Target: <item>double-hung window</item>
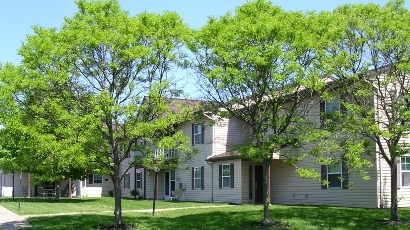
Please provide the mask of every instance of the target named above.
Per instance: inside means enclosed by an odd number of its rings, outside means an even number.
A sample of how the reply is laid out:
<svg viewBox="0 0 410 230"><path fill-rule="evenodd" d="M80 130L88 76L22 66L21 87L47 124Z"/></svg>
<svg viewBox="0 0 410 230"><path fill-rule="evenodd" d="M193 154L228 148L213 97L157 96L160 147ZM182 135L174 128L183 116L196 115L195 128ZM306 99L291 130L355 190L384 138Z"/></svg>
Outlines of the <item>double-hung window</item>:
<svg viewBox="0 0 410 230"><path fill-rule="evenodd" d="M349 189L348 173L348 169L346 165L346 163L342 157L341 161L330 165L321 165L321 182L322 180L321 187L322 189L335 188ZM327 183L324 182L327 181Z"/></svg>
<svg viewBox="0 0 410 230"><path fill-rule="evenodd" d="M192 167L192 190L197 189L204 190L204 166L200 166L202 167Z"/></svg>
<svg viewBox="0 0 410 230"><path fill-rule="evenodd" d="M329 183L329 187L343 188L342 187L342 162L331 165L328 165L327 168L327 179Z"/></svg>
<svg viewBox="0 0 410 230"><path fill-rule="evenodd" d="M89 184L99 184L103 183L103 176L99 174L89 174L89 179L88 177Z"/></svg>
<svg viewBox="0 0 410 230"><path fill-rule="evenodd" d="M124 176L124 189L130 189L130 173L126 173Z"/></svg>
<svg viewBox="0 0 410 230"><path fill-rule="evenodd" d="M327 101L322 101L320 106L320 110L322 127L325 128L330 124L338 122L341 110L340 98L339 97L335 97L331 100Z"/></svg>
<svg viewBox="0 0 410 230"><path fill-rule="evenodd" d="M338 118L338 114L340 111L340 101L338 97L334 97L331 101L325 101L325 116L327 120L331 120L333 122L337 122Z"/></svg>
<svg viewBox="0 0 410 230"><path fill-rule="evenodd" d="M234 188L234 163L230 163L232 164L220 164L219 167L219 187L220 189L225 188Z"/></svg>
<svg viewBox="0 0 410 230"><path fill-rule="evenodd" d="M136 188L140 188L141 190L142 186L142 179L141 181L142 177L142 173L141 172L137 172L136 175Z"/></svg>
<svg viewBox="0 0 410 230"><path fill-rule="evenodd" d="M222 167L222 188L229 188L231 187L230 180L230 165L228 164L223 164Z"/></svg>
<svg viewBox="0 0 410 230"><path fill-rule="evenodd" d="M201 189L201 181L202 175L201 168L194 168L194 189Z"/></svg>
<svg viewBox="0 0 410 230"><path fill-rule="evenodd" d="M410 156L403 156L405 157L401 157L400 167L401 171L401 186L405 187L409 187L410 185Z"/></svg>
<svg viewBox="0 0 410 230"><path fill-rule="evenodd" d="M198 124L196 123L192 125L192 145L201 144L205 143L204 142L204 126L202 124Z"/></svg>

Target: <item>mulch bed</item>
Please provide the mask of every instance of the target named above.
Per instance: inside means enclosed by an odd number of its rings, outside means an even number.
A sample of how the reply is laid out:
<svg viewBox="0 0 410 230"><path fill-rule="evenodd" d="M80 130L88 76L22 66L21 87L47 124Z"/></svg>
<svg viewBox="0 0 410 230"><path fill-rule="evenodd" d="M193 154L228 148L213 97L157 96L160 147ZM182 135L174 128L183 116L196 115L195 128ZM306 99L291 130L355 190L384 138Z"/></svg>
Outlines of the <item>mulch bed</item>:
<svg viewBox="0 0 410 230"><path fill-rule="evenodd" d="M406 220L390 221L392 220L382 220L384 221L380 221L379 224L382 225L396 226L409 225L410 225L410 221Z"/></svg>
<svg viewBox="0 0 410 230"><path fill-rule="evenodd" d="M268 223L260 222L255 222L251 223L251 226L254 227L258 227L275 228L289 228L290 226L286 223L285 223L278 221L272 221Z"/></svg>
<svg viewBox="0 0 410 230"><path fill-rule="evenodd" d="M98 227L98 230L124 230L135 229L136 227L136 225L134 224L126 224L116 225L112 224L114 225L107 225Z"/></svg>

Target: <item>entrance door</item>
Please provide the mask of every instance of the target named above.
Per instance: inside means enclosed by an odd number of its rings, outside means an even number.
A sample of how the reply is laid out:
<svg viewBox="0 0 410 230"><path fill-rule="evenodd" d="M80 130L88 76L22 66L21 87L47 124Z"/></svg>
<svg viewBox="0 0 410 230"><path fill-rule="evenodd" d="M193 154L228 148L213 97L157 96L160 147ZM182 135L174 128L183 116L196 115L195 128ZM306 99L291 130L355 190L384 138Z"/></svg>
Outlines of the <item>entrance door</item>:
<svg viewBox="0 0 410 230"><path fill-rule="evenodd" d="M255 199L255 203L263 203L263 166L261 165L255 165Z"/></svg>
<svg viewBox="0 0 410 230"><path fill-rule="evenodd" d="M169 200L170 197L174 197L175 193L175 170L165 171L165 176L164 193L164 198L165 200Z"/></svg>

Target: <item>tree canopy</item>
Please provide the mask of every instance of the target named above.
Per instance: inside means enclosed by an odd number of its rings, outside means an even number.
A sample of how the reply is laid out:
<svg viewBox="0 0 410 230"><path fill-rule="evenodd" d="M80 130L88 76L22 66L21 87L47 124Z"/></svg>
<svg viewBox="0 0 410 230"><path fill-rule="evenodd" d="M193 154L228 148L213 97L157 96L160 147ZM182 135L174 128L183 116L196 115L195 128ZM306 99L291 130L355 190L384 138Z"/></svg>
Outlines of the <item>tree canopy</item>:
<svg viewBox="0 0 410 230"><path fill-rule="evenodd" d="M66 18L61 28L45 28L38 26L33 27L34 34L29 36L19 51L23 61L20 66L3 66L0 73L1 78L3 103L1 121L4 127L2 134L9 137L1 143L8 155L2 159L13 160L14 164L42 179L55 180L69 177L82 178L91 170L95 173L110 175L113 182L115 200L114 225L122 225L121 200L121 181L124 175L120 171L121 165L136 147L137 141L142 138L157 145L156 148L170 148L177 149L179 155L189 156L194 151L188 147L190 143L180 132L173 136L165 135L176 125L192 118L192 108L169 98L180 97L182 92L178 87L176 80L169 72L184 66L184 44L192 32L176 13L168 12L158 14L145 12L132 17L122 9L117 1L95 1L77 0L78 10L72 18ZM133 167L135 162L132 157L127 168ZM155 155L155 147L148 153ZM175 161L187 157L175 157ZM172 111L171 106L180 108Z"/></svg>
<svg viewBox="0 0 410 230"><path fill-rule="evenodd" d="M320 79L327 73L323 60L325 51L323 48L326 41L320 36L324 29L320 24L320 18L315 14L306 14L299 12L287 12L267 1L259 0L247 3L237 8L233 14L229 13L217 18L211 18L205 26L198 31L195 41L191 48L196 54L196 72L199 76L198 81L208 100L216 102L217 107L222 109L217 112L223 117L236 117L245 122L251 128L251 134L246 144L234 147L240 156L264 164L264 221L266 225L271 222L269 213L270 195L269 182L270 166L273 159L273 153L283 154L280 148L286 145L299 145L307 140L304 136L307 132L309 122L308 111L311 105L306 99L322 88L326 83ZM302 125L306 126L304 132L296 132ZM311 133L315 130L309 128Z"/></svg>

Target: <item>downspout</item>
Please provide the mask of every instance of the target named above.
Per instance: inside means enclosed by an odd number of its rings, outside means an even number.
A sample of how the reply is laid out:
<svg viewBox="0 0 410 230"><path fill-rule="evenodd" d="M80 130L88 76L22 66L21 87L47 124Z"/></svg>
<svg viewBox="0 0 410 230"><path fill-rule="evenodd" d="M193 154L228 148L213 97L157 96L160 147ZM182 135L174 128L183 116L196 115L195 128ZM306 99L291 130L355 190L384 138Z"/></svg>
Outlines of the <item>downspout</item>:
<svg viewBox="0 0 410 230"><path fill-rule="evenodd" d="M383 210L384 206L382 198L382 174L381 161L380 156L378 153L378 157L379 173L379 203L380 201L379 206L381 210L382 208Z"/></svg>
<svg viewBox="0 0 410 230"><path fill-rule="evenodd" d="M136 187L136 167L134 163L134 199L136 199L136 192L137 188Z"/></svg>
<svg viewBox="0 0 410 230"><path fill-rule="evenodd" d="M211 164L211 203L215 202L214 201L214 195L213 180L213 163L208 161L207 162L210 166Z"/></svg>
<svg viewBox="0 0 410 230"><path fill-rule="evenodd" d="M147 170L144 166L143 171L144 169L144 176L143 183L144 189L143 187L144 195L143 194L144 198L145 200L146 198L146 181L147 175L146 174Z"/></svg>
<svg viewBox="0 0 410 230"><path fill-rule="evenodd" d="M213 163L208 161L208 159L206 159L207 164L211 165L211 203L215 202L214 201L214 183L213 176ZM211 156L206 157L208 158L214 155L215 153L215 123L212 127L212 149ZM213 118L205 113L203 113L207 118L213 121Z"/></svg>

